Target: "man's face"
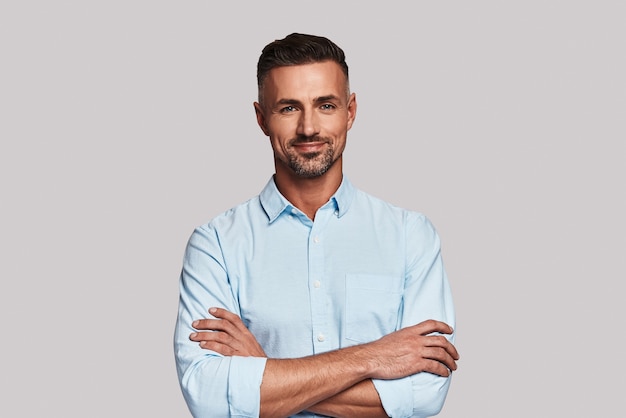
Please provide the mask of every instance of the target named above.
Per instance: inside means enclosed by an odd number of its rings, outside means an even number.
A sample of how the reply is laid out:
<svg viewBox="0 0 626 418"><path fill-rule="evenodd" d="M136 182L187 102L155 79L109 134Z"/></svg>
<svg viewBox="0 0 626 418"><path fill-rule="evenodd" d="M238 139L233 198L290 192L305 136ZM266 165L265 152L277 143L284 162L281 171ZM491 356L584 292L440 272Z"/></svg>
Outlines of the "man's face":
<svg viewBox="0 0 626 418"><path fill-rule="evenodd" d="M321 176L325 173L340 159L346 144L347 131L351 128L356 112L356 101L354 93L348 96L347 80L340 67L336 62L329 61L320 63L280 67L271 70L264 82L262 93L262 104L254 103L259 125L263 131L270 139L275 158L277 173L287 171L300 177L309 178Z"/></svg>

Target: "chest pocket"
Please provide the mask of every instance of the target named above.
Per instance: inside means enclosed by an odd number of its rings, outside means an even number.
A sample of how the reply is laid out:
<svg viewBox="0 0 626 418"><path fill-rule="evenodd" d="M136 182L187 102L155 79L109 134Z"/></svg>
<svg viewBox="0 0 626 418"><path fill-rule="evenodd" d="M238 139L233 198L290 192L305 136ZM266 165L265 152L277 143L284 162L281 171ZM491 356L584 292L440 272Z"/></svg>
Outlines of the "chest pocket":
<svg viewBox="0 0 626 418"><path fill-rule="evenodd" d="M346 330L345 335L346 339L360 343L370 342L396 330L402 299L402 279L398 277L360 274L346 274Z"/></svg>

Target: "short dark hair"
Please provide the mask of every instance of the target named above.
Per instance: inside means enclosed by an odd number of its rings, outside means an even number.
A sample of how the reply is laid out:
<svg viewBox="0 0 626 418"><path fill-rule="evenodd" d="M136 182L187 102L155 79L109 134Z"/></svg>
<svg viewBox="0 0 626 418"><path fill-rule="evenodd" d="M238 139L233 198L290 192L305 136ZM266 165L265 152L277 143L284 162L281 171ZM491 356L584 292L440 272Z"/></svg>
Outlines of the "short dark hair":
<svg viewBox="0 0 626 418"><path fill-rule="evenodd" d="M341 68L346 78L348 84L348 66L345 60L345 55L343 50L337 45L326 37L297 33L293 33L282 39L278 39L266 45L263 49L257 65L257 81L259 92L259 102L261 99L261 92L263 84L270 70L277 67L300 65L320 62L331 61L336 62Z"/></svg>

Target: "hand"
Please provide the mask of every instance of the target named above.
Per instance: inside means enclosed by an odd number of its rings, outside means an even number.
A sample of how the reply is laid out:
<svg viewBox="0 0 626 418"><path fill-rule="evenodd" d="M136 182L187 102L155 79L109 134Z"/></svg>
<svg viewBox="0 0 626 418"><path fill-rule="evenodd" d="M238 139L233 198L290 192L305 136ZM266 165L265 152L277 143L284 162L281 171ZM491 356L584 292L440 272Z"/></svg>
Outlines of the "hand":
<svg viewBox="0 0 626 418"><path fill-rule="evenodd" d="M190 340L195 341L200 343L200 347L206 349L214 351L225 356L238 356L267 357L256 339L243 323L239 316L224 309L218 308L210 308L209 313L217 319L203 319L194 321L192 326L201 332L195 332L190 335ZM204 329L209 332L203 332Z"/></svg>
<svg viewBox="0 0 626 418"><path fill-rule="evenodd" d="M443 335L428 335L433 333L452 334L452 328L443 322L432 320L427 320L416 325L402 329L387 335L371 343L366 344L367 350L374 350L372 361L373 369L372 378L389 379L399 378L421 372L427 372L441 376L448 377L452 371L457 369L456 360L460 359L457 350Z"/></svg>

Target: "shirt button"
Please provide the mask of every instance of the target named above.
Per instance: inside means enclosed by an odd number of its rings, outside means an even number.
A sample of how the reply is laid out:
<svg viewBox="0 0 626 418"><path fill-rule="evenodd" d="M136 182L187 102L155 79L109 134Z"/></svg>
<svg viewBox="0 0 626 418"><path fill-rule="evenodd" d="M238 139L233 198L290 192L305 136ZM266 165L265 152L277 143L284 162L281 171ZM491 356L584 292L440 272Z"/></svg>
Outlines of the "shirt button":
<svg viewBox="0 0 626 418"><path fill-rule="evenodd" d="M321 282L319 280L315 280L317 281L314 281L314 287L316 288L320 288L321 286Z"/></svg>
<svg viewBox="0 0 626 418"><path fill-rule="evenodd" d="M335 210L334 213L335 216L338 216L339 215L339 211L337 210Z"/></svg>
<svg viewBox="0 0 626 418"><path fill-rule="evenodd" d="M315 238L313 239L314 243L319 243L320 241L319 237L315 236L317 237L313 237Z"/></svg>
<svg viewBox="0 0 626 418"><path fill-rule="evenodd" d="M319 342L323 342L325 341L325 337L324 335L320 333L317 337L317 339Z"/></svg>

